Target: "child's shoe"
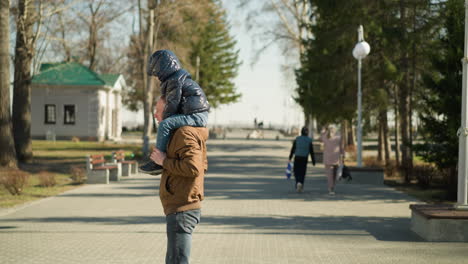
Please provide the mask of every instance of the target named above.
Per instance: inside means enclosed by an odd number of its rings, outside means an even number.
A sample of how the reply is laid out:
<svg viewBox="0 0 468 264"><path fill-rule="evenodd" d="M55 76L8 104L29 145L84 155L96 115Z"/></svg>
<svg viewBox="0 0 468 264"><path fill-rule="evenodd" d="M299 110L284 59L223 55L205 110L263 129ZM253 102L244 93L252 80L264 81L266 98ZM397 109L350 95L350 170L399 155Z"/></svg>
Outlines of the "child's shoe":
<svg viewBox="0 0 468 264"><path fill-rule="evenodd" d="M163 169L163 167L159 165L152 161L150 161L145 164L139 167L139 172L154 175L158 175L162 173Z"/></svg>

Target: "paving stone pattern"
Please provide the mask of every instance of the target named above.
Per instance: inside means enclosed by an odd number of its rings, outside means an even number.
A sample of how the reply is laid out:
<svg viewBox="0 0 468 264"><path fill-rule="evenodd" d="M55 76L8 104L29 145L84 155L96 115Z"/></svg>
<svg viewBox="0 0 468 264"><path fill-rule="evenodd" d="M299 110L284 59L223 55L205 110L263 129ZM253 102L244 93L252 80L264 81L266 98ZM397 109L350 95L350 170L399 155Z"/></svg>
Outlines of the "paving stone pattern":
<svg viewBox="0 0 468 264"><path fill-rule="evenodd" d="M426 243L410 231L410 214L409 205L418 201L388 187L340 183L337 187L337 195L331 198L326 192L326 182L322 165L308 168L304 193L298 194L293 189L293 182L285 179L284 172L290 145L289 141L276 141L214 140L209 143L209 172L206 178L206 199L203 205L201 224L194 231L191 263L198 264L247 263L287 263L413 263L468 263L468 243ZM107 185L86 185L58 196L29 204L16 209L0 211L0 263L159 263L163 263L166 249L165 220L158 196L159 178L142 175Z"/></svg>

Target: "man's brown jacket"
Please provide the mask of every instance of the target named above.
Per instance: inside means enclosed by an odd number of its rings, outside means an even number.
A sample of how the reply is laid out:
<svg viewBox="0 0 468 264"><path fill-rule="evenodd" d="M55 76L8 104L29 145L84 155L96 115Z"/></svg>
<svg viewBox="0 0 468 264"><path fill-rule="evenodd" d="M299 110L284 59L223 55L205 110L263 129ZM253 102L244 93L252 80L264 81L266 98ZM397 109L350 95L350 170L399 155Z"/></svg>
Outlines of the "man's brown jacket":
<svg viewBox="0 0 468 264"><path fill-rule="evenodd" d="M204 176L208 166L207 158L206 141L208 138L208 129L203 127L195 127L185 126L176 130L171 139L168 145L167 152L167 156L163 163L164 170L161 177L159 193L162 204L166 215L178 212L201 208L201 202L204 197Z"/></svg>

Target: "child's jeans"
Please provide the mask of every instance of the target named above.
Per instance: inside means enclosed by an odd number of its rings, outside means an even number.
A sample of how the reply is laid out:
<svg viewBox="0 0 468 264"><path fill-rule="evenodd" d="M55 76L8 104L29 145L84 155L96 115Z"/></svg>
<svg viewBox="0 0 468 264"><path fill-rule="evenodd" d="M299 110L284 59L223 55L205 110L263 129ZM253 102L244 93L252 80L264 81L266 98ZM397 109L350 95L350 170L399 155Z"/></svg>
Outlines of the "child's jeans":
<svg viewBox="0 0 468 264"><path fill-rule="evenodd" d="M197 113L186 115L180 114L171 116L163 120L159 124L157 134L156 148L162 152L166 152L168 142L170 138L172 132L179 128L184 126L203 127L207 127L208 117L208 111Z"/></svg>

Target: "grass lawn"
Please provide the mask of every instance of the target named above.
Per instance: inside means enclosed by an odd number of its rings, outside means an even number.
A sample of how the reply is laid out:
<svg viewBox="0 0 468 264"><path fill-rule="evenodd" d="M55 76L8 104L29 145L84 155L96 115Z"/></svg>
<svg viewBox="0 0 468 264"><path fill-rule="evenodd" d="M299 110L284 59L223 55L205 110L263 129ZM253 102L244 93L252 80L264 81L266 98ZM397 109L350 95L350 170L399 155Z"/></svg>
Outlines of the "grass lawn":
<svg viewBox="0 0 468 264"><path fill-rule="evenodd" d="M129 155L134 152L136 159L141 156L141 146L137 145L129 145L113 143L89 142L84 141L82 142L60 141L53 142L42 140L33 140L33 150L34 158L32 163L20 165L20 169L31 174L28 185L24 190L22 195L16 196L11 195L3 186L0 186L0 208L11 207L31 201L56 195L79 186L73 184L69 174L72 167L76 166L85 169L86 161L86 155L99 154L104 154L110 162L111 152L122 149ZM53 187L43 187L39 186L39 180L37 174L42 171L45 171L54 174L56 179L57 185Z"/></svg>
<svg viewBox="0 0 468 264"><path fill-rule="evenodd" d="M443 180L439 177L431 179L431 185L426 188L421 187L416 180L416 174L412 178L413 180L409 183L404 183L404 176L397 172L393 175L387 175L388 171L386 171L385 180L385 185L405 193L422 201L429 203L454 203L453 199L447 189L443 184ZM381 163L377 161L376 156L365 156L363 159L364 166L375 167L384 167ZM418 156L414 156L413 163L415 168L420 167L428 166L431 165ZM346 161L347 166L357 166L356 161L351 159ZM392 160L390 161L393 163L396 161ZM439 176L437 175L433 177Z"/></svg>
<svg viewBox="0 0 468 264"><path fill-rule="evenodd" d="M440 187L422 188L416 183L404 183L399 178L398 180L394 179L385 180L385 185L386 185L400 191L405 193L424 202L429 203L445 203L443 204L451 203L455 203L448 198L448 191L444 188Z"/></svg>
<svg viewBox="0 0 468 264"><path fill-rule="evenodd" d="M80 185L73 185L69 175L63 174L55 174L55 180L57 181L57 185L53 187L43 187L39 186L39 180L37 175L32 175L29 179L28 186L26 187L21 195L11 195L2 185L0 188L0 208L4 208L11 207L35 200L52 196L59 194L71 189L78 187Z"/></svg>

